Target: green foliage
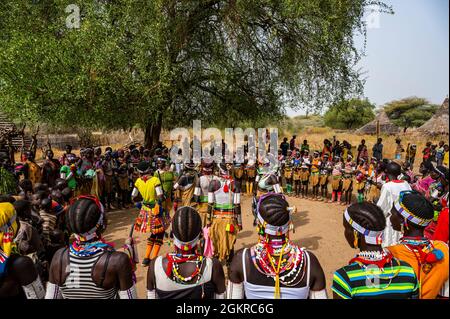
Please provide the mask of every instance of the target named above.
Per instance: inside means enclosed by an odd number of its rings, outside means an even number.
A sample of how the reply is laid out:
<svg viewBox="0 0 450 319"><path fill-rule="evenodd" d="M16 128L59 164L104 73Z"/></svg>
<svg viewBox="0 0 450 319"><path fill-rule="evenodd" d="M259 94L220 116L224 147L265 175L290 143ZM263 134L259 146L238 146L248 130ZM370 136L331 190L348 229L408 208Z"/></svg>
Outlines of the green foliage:
<svg viewBox="0 0 450 319"><path fill-rule="evenodd" d="M414 97L410 97L399 100L395 100L388 103L384 106L384 109L389 118L398 126L404 128L405 132L407 128L414 127L418 127L422 125L432 117L439 107L440 105L430 104L428 100L424 98Z"/></svg>
<svg viewBox="0 0 450 319"><path fill-rule="evenodd" d="M365 124L373 120L375 116L374 112L375 104L370 103L368 99L349 99L341 102L330 106L324 116L324 121L326 126L337 129L352 129L360 127Z"/></svg>
<svg viewBox="0 0 450 319"><path fill-rule="evenodd" d="M165 128L190 125L193 119L201 119L209 124L224 126L281 119L286 107L307 107L320 111L322 105L340 100L352 92L362 92L363 82L354 67L363 52L354 43L355 32L365 35L364 11L368 5L377 4L382 12L392 12L389 7L378 1L307 0L303 1L281 0L195 0L191 1L159 0L140 2L126 0L78 2L81 10L81 22L79 30L66 28L66 6L73 2L65 0L33 1L1 0L0 7L0 104L12 117L28 123L43 122L61 126L116 129L133 127L137 124L145 128L162 121Z"/></svg>

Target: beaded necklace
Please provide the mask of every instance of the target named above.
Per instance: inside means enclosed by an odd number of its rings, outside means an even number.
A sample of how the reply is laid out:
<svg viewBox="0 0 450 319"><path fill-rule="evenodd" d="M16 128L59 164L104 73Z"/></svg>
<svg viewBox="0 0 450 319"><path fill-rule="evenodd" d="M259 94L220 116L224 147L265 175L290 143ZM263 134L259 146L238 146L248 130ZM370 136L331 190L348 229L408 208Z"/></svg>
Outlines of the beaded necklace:
<svg viewBox="0 0 450 319"><path fill-rule="evenodd" d="M105 243L102 239L91 242L75 241L71 244L69 248L71 253L78 256L82 257L86 257L94 255L99 252L107 249L111 249L113 247L112 246L106 243Z"/></svg>
<svg viewBox="0 0 450 319"><path fill-rule="evenodd" d="M197 254L190 254L170 253L166 255L168 262L166 271L166 275L176 282L182 284L188 284L197 276L195 284L199 282L202 277L201 272L205 258L201 255ZM196 268L192 274L186 277L182 276L180 272L180 265L187 262L194 263Z"/></svg>
<svg viewBox="0 0 450 319"><path fill-rule="evenodd" d="M251 250L251 259L256 269L262 274L269 278L272 278L285 286L291 287L296 285L304 278L304 272L302 272L304 261L304 253L302 249L293 244L289 241L285 241L281 247L275 243L275 246L272 242L268 243L260 240ZM300 273L302 273L302 277L298 281L297 279ZM287 254L289 257L283 259L283 255ZM278 262L275 257L275 256L278 256ZM287 279L292 278L291 281Z"/></svg>
<svg viewBox="0 0 450 319"><path fill-rule="evenodd" d="M366 278L371 281L376 275L373 275L373 272L380 271L381 273L385 273L385 266L389 264L391 269L391 274L394 267L400 265L400 264L397 260L393 258L393 255L385 251L362 251L356 255L356 257L350 260L349 264L357 263L363 268L366 273ZM382 286L378 284L378 289L384 289L388 288L391 284L393 279L397 276L401 269L399 269L389 277L382 277L390 282ZM396 265L392 262L395 260L396 261ZM372 264L376 267L371 267Z"/></svg>

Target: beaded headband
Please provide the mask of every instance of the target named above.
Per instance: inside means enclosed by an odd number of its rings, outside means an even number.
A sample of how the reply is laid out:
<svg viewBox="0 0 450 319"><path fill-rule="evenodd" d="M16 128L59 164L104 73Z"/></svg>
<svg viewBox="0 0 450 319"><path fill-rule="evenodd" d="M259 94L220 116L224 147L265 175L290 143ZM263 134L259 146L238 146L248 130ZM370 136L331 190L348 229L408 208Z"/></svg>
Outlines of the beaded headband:
<svg viewBox="0 0 450 319"><path fill-rule="evenodd" d="M346 220L352 227L354 229L361 234L364 235L366 243L371 244L379 245L382 244L383 239L384 235L384 231L373 231L366 229L354 221L350 216L347 209L346 209L344 213L344 216Z"/></svg>
<svg viewBox="0 0 450 319"><path fill-rule="evenodd" d="M99 200L96 196L88 195L82 195L71 201L71 204L75 201L79 199L88 199L94 201L96 205L99 209L101 213L99 218L95 226L86 232L81 234L74 234L75 238L80 241L87 241L97 237L97 233L96 232L100 227L104 225L104 210L103 206Z"/></svg>
<svg viewBox="0 0 450 319"><path fill-rule="evenodd" d="M432 220L433 219L424 219L417 216L416 216L405 207L402 202L403 202L403 198L405 194L410 194L415 192L407 191L401 191L398 199L394 204L395 209L408 221L420 226L425 226L429 225Z"/></svg>
<svg viewBox="0 0 450 319"><path fill-rule="evenodd" d="M258 220L262 227L264 227L264 232L269 235L278 236L285 234L289 231L289 227L291 222L291 218L286 224L279 226L277 226L269 224L262 218L259 211L261 202L266 198L272 196L278 196L284 199L286 197L282 194L269 192L261 196L260 197L257 204L257 216Z"/></svg>
<svg viewBox="0 0 450 319"><path fill-rule="evenodd" d="M197 237L192 240L188 242L184 242L180 240L174 236L173 238L173 242L176 247L184 251L188 251L192 249L196 246L200 236L200 233Z"/></svg>

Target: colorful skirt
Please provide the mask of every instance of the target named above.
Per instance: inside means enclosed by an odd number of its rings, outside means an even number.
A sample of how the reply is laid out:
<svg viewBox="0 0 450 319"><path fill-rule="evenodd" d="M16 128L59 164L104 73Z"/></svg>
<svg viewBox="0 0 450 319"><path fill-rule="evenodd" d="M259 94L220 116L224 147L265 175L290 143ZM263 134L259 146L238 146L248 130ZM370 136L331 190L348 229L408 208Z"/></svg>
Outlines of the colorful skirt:
<svg viewBox="0 0 450 319"><path fill-rule="evenodd" d="M166 216L165 212L160 210L160 205L156 205L152 208L143 206L143 207L140 211L139 215L136 219L134 229L139 232L145 233L149 232L152 234L158 234L163 233L167 229L170 224L170 218Z"/></svg>
<svg viewBox="0 0 450 319"><path fill-rule="evenodd" d="M362 182L356 182L355 185L356 190L359 191L363 190L365 187L365 183L366 185L365 181L360 181Z"/></svg>

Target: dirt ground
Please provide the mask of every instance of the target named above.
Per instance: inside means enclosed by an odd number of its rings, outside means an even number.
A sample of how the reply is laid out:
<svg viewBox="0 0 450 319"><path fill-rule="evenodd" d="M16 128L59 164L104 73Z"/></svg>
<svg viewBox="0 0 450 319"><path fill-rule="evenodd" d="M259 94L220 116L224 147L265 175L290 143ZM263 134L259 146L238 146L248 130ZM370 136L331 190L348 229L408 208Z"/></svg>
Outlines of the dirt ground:
<svg viewBox="0 0 450 319"><path fill-rule="evenodd" d="M343 234L342 215L344 207L339 205L291 197L288 199L290 206L297 206L297 212L293 217L295 229L295 233L291 232L291 238L294 242L311 251L317 256L324 270L326 278L328 294L331 298L331 287L333 272L347 263L353 257L356 252L348 246ZM108 228L105 235L105 239L115 243L117 250L121 249L129 233L132 224L138 213L137 208L123 211L114 211L107 213L108 221ZM251 210L251 197L244 195L242 204L243 222L243 230L239 233L235 249L239 249L252 246L257 240L256 230L253 226L253 218ZM146 298L146 282L147 268L138 264L137 277L137 292L139 298ZM134 237L138 239L138 253L141 261L145 251L147 234L134 233ZM165 254L173 249L168 242L165 242L159 254Z"/></svg>

